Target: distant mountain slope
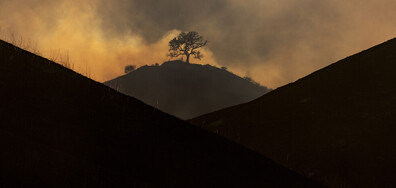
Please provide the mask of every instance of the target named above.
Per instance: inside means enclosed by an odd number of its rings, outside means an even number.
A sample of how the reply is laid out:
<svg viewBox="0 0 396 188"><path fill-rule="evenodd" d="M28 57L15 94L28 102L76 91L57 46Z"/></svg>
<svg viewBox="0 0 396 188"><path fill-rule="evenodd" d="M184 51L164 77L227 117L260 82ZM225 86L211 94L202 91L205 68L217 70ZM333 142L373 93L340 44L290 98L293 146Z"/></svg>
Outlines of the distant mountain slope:
<svg viewBox="0 0 396 188"><path fill-rule="evenodd" d="M310 176L332 187L396 187L396 181L396 121L396 38L340 61L295 82L277 89L251 102L222 110L193 119L192 123L213 131L255 150L282 164L302 173Z"/></svg>
<svg viewBox="0 0 396 188"><path fill-rule="evenodd" d="M271 161L257 154L230 142L216 135L206 132L144 104L137 100L119 93L99 83L95 82L61 66L4 42L0 42L0 187L227 187L317 187L317 185L277 165Z"/></svg>
<svg viewBox="0 0 396 188"><path fill-rule="evenodd" d="M156 107L166 112L183 119L191 118L223 108L250 101L268 92L269 89L239 77L227 71L208 65L191 64L180 61L164 62L161 66L145 66L141 67L135 71L107 82L105 84L121 92L139 99L148 104Z"/></svg>

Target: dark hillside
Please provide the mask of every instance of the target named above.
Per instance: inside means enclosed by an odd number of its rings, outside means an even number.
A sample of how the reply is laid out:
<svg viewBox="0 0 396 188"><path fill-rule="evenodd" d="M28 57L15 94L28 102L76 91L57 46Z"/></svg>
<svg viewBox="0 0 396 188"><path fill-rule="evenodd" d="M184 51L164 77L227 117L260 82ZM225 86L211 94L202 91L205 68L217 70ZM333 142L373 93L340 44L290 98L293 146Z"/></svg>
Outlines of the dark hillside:
<svg viewBox="0 0 396 188"><path fill-rule="evenodd" d="M316 187L317 185L281 167L261 156L208 132L203 131L185 122L157 110L131 97L123 95L108 87L84 77L57 64L1 41L0 43L0 187L227 187Z"/></svg>
<svg viewBox="0 0 396 188"><path fill-rule="evenodd" d="M251 102L229 108L193 119L194 124L209 129L259 152L284 165L303 174L308 175L332 187L396 187L396 159L396 38L335 63L295 82L277 89Z"/></svg>
<svg viewBox="0 0 396 188"><path fill-rule="evenodd" d="M135 71L104 83L121 92L139 99L148 104L156 107L166 112L183 119L187 119L237 104L248 102L270 91L269 89L239 77L231 72L208 65L191 64L181 61L164 62L161 66L145 66L141 67Z"/></svg>

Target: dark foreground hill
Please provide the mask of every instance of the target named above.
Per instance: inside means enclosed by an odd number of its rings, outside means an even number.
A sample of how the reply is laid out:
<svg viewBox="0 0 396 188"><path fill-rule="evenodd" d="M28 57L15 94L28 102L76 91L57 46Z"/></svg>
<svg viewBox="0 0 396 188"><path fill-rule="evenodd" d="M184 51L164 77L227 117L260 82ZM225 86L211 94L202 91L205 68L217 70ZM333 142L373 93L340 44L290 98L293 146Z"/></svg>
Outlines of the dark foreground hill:
<svg viewBox="0 0 396 188"><path fill-rule="evenodd" d="M225 140L218 136L199 129L185 122L157 110L131 97L126 96L101 84L88 79L59 65L8 44L0 40L0 187L228 187L316 187L317 185L277 165L271 161L257 154Z"/></svg>
<svg viewBox="0 0 396 188"><path fill-rule="evenodd" d="M164 62L161 66L145 66L141 67L135 71L104 83L105 84L123 93L137 98L142 101L159 109L183 119L188 119L234 105L245 103L263 95L269 91L269 89L254 83L249 80L241 78L231 72L208 65L191 64L181 61Z"/></svg>
<svg viewBox="0 0 396 188"><path fill-rule="evenodd" d="M197 125L213 131L255 150L288 167L299 172L312 177L332 187L396 187L396 181L396 38L389 41L335 63L304 78L275 90L254 101L202 116L191 121Z"/></svg>

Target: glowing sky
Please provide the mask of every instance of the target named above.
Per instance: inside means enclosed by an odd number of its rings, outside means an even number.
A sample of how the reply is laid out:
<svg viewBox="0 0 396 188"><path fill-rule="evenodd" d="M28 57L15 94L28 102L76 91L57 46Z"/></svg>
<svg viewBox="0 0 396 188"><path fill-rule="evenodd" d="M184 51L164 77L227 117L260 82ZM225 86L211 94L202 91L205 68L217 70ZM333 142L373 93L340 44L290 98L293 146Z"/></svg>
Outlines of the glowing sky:
<svg viewBox="0 0 396 188"><path fill-rule="evenodd" d="M40 52L45 56L55 49L68 53L76 71L84 73L90 72L92 78L99 81L105 81L123 74L123 67L128 64L142 65L166 62L167 44L179 31L197 31L210 41L203 60L192 60L193 63L212 64L218 66L226 66L232 71L242 76L248 75L263 85L275 88L295 80L331 63L394 37L396 29L396 1L392 0L264 0L144 0L111 0L0 0L0 38L6 38L13 34L22 36L26 40L35 41Z"/></svg>

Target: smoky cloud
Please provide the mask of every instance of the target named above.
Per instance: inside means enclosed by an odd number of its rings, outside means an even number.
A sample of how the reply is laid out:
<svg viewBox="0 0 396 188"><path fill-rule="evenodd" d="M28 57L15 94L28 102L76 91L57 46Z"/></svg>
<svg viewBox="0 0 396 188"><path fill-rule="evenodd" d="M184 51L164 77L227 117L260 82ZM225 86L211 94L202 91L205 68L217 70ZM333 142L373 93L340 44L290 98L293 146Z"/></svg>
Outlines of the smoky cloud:
<svg viewBox="0 0 396 188"><path fill-rule="evenodd" d="M199 63L207 63L227 67L241 76L248 75L262 84L273 88L283 85L337 60L394 37L396 29L395 14L396 2L392 0L352 0L348 1L334 0L264 0L169 0L165 1L149 0L89 0L85 1L71 0L0 0L0 26L2 31L17 33L36 41L41 49L55 48L68 51L76 67L89 67L93 77L101 82L122 74L124 66L128 64L143 65L167 60L167 42L181 31L196 30L210 41L202 62L193 61Z"/></svg>

